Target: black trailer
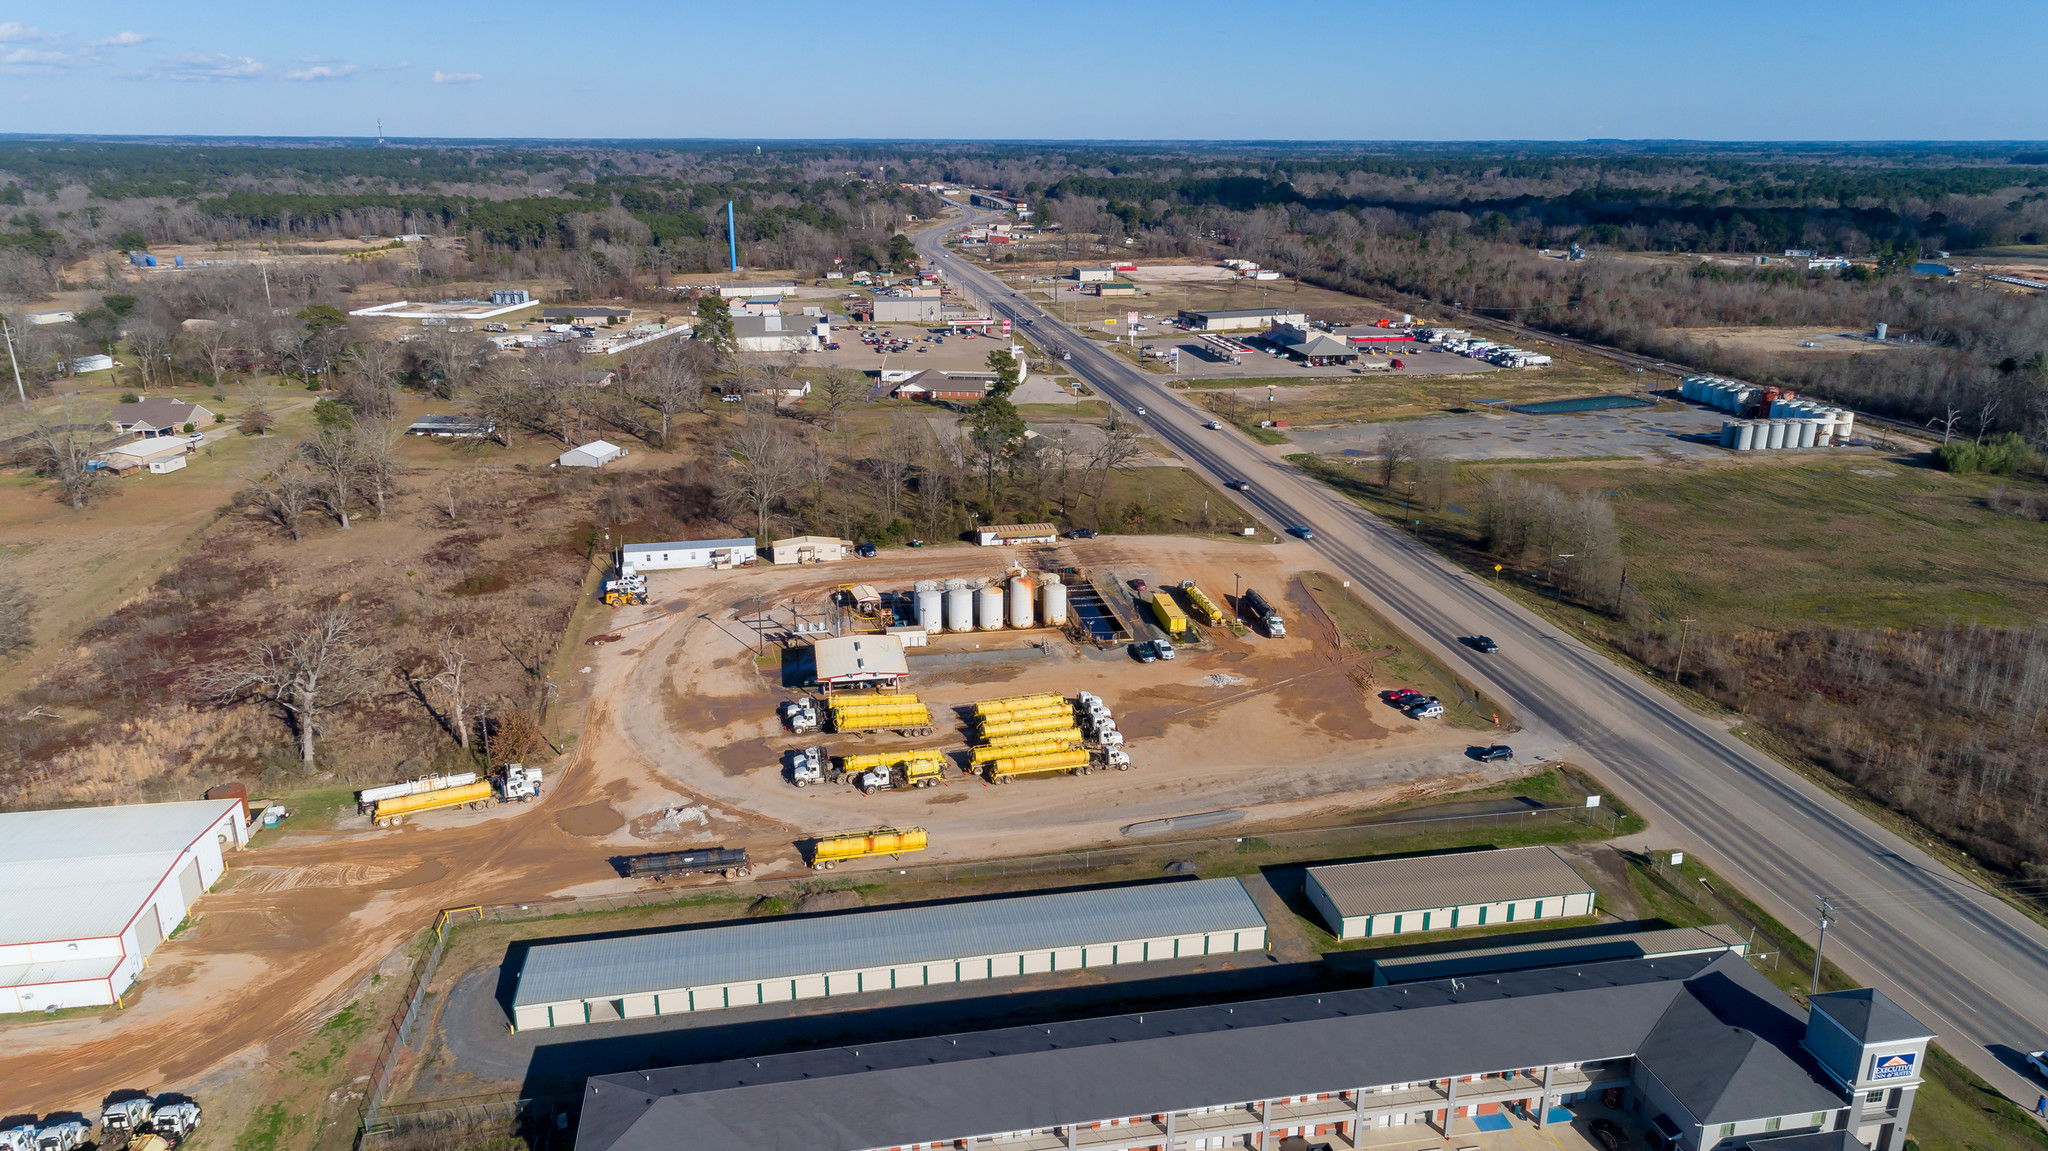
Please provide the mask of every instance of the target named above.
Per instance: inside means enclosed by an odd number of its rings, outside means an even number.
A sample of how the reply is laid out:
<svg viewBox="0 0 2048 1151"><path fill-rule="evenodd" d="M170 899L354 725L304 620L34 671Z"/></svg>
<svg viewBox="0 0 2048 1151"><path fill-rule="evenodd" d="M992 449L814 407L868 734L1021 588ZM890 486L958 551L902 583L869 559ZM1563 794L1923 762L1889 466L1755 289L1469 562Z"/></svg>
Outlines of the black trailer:
<svg viewBox="0 0 2048 1151"><path fill-rule="evenodd" d="M745 849L715 848L688 852L659 853L629 857L624 860L626 876L630 878L651 878L660 881L670 877L704 873L718 873L727 878L740 878L752 873Z"/></svg>

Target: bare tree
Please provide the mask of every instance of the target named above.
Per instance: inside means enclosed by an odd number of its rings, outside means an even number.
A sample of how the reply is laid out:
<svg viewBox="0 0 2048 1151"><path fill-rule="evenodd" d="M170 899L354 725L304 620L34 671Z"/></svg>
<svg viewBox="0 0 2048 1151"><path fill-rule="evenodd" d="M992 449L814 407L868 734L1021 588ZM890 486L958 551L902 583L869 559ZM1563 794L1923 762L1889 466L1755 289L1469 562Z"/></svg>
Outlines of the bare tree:
<svg viewBox="0 0 2048 1151"><path fill-rule="evenodd" d="M819 388L830 428L836 433L839 429L842 414L870 388L864 374L850 369L833 369L827 372Z"/></svg>
<svg viewBox="0 0 2048 1151"><path fill-rule="evenodd" d="M105 432L105 425L83 414L76 394L68 396L58 408L39 417L30 432L32 452L38 471L56 484L62 498L75 509L83 509L100 492L106 473L90 466L95 440Z"/></svg>
<svg viewBox="0 0 2048 1151"><path fill-rule="evenodd" d="M1096 503L1098 513L1104 499L1110 473L1127 471L1148 454L1141 441L1141 427L1126 419L1120 411L1113 409L1102 429L1103 438L1090 460L1090 468L1098 472Z"/></svg>
<svg viewBox="0 0 2048 1151"><path fill-rule="evenodd" d="M354 428L354 459L358 486L368 489L373 498L380 520L386 515L386 497L395 488L398 469L395 450L401 431L387 420L358 418Z"/></svg>
<svg viewBox="0 0 2048 1151"><path fill-rule="evenodd" d="M701 410L704 404L706 347L693 341L671 340L662 342L662 351L640 366L634 374L632 392L634 398L660 416L660 437L663 447L671 446L672 419L681 412Z"/></svg>
<svg viewBox="0 0 2048 1151"><path fill-rule="evenodd" d="M894 522L900 514L906 481L910 473L917 446L916 428L910 416L899 414L892 418L876 445L875 453L867 462L873 485L873 503L879 520L885 527Z"/></svg>
<svg viewBox="0 0 2048 1151"><path fill-rule="evenodd" d="M468 697L465 682L467 669L475 664L467 656L465 647L454 629L450 628L441 637L435 652L442 668L430 681L446 700L449 718L460 746L467 752L471 746L471 736L468 712Z"/></svg>
<svg viewBox="0 0 2048 1151"><path fill-rule="evenodd" d="M229 665L206 678L216 697L224 702L251 699L276 707L293 726L298 737L302 770L310 775L315 765L315 739L327 713L366 691L374 681L369 656L362 643L359 626L350 609L338 604L320 613L294 616L270 638L250 642Z"/></svg>
<svg viewBox="0 0 2048 1151"><path fill-rule="evenodd" d="M186 348L189 365L195 368L203 366L215 386L221 386L232 353L238 341L238 335L232 319L193 321L197 326L185 332L180 341Z"/></svg>
<svg viewBox="0 0 2048 1151"><path fill-rule="evenodd" d="M343 530L350 530L350 507L354 497L359 466L357 458L357 441L352 427L330 427L322 429L316 439L305 445L306 457L321 476L320 498Z"/></svg>
<svg viewBox="0 0 2048 1151"><path fill-rule="evenodd" d="M177 334L177 329L155 316L139 316L132 320L125 332L129 348L140 365L143 387L153 387L153 373L159 364L163 364Z"/></svg>
<svg viewBox="0 0 2048 1151"><path fill-rule="evenodd" d="M1390 489L1400 475L1402 468L1414 457L1417 439L1413 429L1404 423L1394 423L1383 427L1379 440L1381 456L1379 464L1380 483L1383 488Z"/></svg>
<svg viewBox="0 0 2048 1151"><path fill-rule="evenodd" d="M717 479L717 495L720 503L733 512L751 514L756 521L757 537L765 536L772 511L800 484L797 456L788 436L768 405L756 403L743 422L728 435L725 447L730 462Z"/></svg>
<svg viewBox="0 0 2048 1151"><path fill-rule="evenodd" d="M247 488L249 499L261 509L267 517L289 532L296 542L303 538L304 520L317 497L317 478L297 446L270 453L264 457L264 470L250 480Z"/></svg>

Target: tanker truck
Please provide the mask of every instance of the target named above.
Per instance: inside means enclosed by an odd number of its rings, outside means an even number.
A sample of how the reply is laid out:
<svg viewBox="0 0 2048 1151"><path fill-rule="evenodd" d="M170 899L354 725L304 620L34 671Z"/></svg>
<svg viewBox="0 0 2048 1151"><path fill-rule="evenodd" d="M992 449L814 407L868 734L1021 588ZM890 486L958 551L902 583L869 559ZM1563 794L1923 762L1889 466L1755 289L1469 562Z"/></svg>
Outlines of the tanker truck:
<svg viewBox="0 0 2048 1151"><path fill-rule="evenodd" d="M819 837L812 848L812 865L814 869L832 869L839 861L877 855L897 856L909 852L925 850L928 845L928 833L921 827L901 829L883 827L865 831L836 833Z"/></svg>

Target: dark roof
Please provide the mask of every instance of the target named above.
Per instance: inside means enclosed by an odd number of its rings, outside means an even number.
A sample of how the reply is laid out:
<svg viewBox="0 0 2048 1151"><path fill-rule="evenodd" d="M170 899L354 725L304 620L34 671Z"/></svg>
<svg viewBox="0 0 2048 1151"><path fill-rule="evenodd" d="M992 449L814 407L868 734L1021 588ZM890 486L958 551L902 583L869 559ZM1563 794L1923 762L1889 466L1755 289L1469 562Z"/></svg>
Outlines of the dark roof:
<svg viewBox="0 0 2048 1151"><path fill-rule="evenodd" d="M1676 998L1636 1054L1639 1063L1663 1082L1698 1122L1709 1125L1763 1117L1794 1115L1833 1109L1843 1104L1839 1092L1823 1083L1815 1065L1798 1045L1805 1027L1784 995L1757 976L1746 961L1729 957L1724 972L1695 980L1689 987L1693 994ZM1736 966L1753 977L1743 982L1730 978Z"/></svg>
<svg viewBox="0 0 2048 1151"><path fill-rule="evenodd" d="M199 405L168 397L149 397L133 402L116 404L110 412L109 421L124 425L143 423L158 427L191 422L191 412L204 409Z"/></svg>
<svg viewBox="0 0 2048 1151"><path fill-rule="evenodd" d="M1933 1037L1933 1032L1874 987L1811 996L1810 1003L1864 1044L1884 1043Z"/></svg>
<svg viewBox="0 0 2048 1151"><path fill-rule="evenodd" d="M1568 965L1724 951L1746 947L1742 934L1725 925L1712 925L1513 942L1455 950L1435 946L1426 951L1378 959L1374 965L1377 981L1392 984Z"/></svg>
<svg viewBox="0 0 2048 1151"><path fill-rule="evenodd" d="M1797 1043L1797 1009L1739 957L1720 955L1555 968L1477 980L1376 988L829 1049L590 1078L587 1087L576 1151L670 1151L680 1130L704 1145L745 1146L751 1151L860 1151L1113 1116L1150 1114L1226 1102L1526 1067L1627 1057L1647 1048L1666 1025L1695 1042L1710 1039L1735 1016L1754 1022L1778 1044ZM1679 1041L1660 1045L1660 1074L1722 1109L1745 1106L1747 1119L1839 1107L1842 1102L1805 1066L1773 1046L1774 1064L1749 1046L1724 1040L1695 1051Z"/></svg>

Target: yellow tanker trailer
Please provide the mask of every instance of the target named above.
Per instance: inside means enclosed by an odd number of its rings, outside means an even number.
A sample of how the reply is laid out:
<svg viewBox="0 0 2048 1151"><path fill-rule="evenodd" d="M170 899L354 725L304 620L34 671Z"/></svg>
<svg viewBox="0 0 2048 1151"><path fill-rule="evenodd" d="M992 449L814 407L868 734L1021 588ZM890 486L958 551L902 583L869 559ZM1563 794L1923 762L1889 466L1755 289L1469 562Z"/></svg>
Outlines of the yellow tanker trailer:
<svg viewBox="0 0 2048 1151"><path fill-rule="evenodd" d="M1070 711L1066 713L1048 713L1042 716L984 723L980 733L984 743L991 743L1001 737L1062 730L1074 726L1074 720Z"/></svg>
<svg viewBox="0 0 2048 1151"><path fill-rule="evenodd" d="M491 801L494 789L491 782L480 780L473 783L454 787L378 800L372 811L372 820L379 825L402 816L475 803Z"/></svg>
<svg viewBox="0 0 2048 1151"><path fill-rule="evenodd" d="M989 716L994 713L1040 708L1052 705L1066 705L1068 700L1057 693L1040 693L980 702L974 705L974 715L978 718Z"/></svg>
<svg viewBox="0 0 2048 1151"><path fill-rule="evenodd" d="M821 836L813 846L812 865L814 869L830 869L839 861L877 855L894 855L923 850L929 845L926 829L918 827L906 829L879 828L868 831L843 833Z"/></svg>
<svg viewBox="0 0 2048 1151"><path fill-rule="evenodd" d="M1078 749L999 758L988 762L986 770L990 782L1005 783L1020 777L1053 774L1070 774L1089 771L1091 753L1084 749Z"/></svg>
<svg viewBox="0 0 2048 1151"><path fill-rule="evenodd" d="M1079 743L1082 737L1078 727L1063 730L1015 737L972 748L970 763L978 765L1002 758L1017 757L1055 751L1069 750Z"/></svg>

